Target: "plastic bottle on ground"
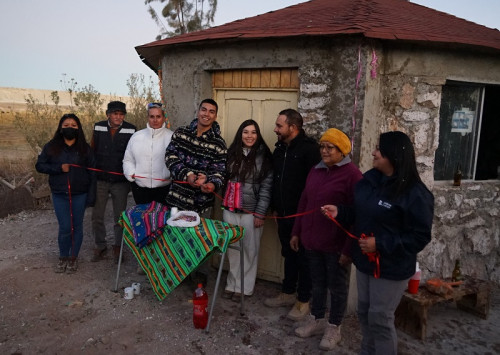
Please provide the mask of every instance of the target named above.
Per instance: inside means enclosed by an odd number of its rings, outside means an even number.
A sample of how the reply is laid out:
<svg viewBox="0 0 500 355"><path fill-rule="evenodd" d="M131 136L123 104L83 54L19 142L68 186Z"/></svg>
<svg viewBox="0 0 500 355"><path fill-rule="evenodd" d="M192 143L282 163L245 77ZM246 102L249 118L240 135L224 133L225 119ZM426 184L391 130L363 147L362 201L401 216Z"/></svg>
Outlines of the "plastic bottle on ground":
<svg viewBox="0 0 500 355"><path fill-rule="evenodd" d="M207 325L208 319L208 314L207 310L208 302L208 295L204 289L201 283L199 283L197 288L193 294L193 323L195 328L200 329L205 329Z"/></svg>

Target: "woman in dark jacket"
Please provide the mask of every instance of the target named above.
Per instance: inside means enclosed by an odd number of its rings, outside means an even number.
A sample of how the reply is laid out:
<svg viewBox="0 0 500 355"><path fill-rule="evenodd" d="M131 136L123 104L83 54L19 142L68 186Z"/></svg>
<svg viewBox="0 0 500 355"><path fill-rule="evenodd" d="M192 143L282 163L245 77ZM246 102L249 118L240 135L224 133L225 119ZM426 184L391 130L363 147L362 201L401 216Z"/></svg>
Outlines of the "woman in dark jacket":
<svg viewBox="0 0 500 355"><path fill-rule="evenodd" d="M77 259L83 238L83 221L85 208L94 204L95 200L95 173L85 168L95 168L95 160L89 145L87 144L79 117L73 114L64 114L60 120L53 138L44 147L35 165L37 172L49 174L49 184L52 194L52 199L55 212L59 225L58 239L59 249L59 261L54 272L63 273L61 272L73 273L78 269Z"/></svg>
<svg viewBox="0 0 500 355"><path fill-rule="evenodd" d="M256 277L259 251L265 216L271 199L271 190L273 174L272 169L272 155L261 134L258 124L254 120L248 119L241 124L229 149L227 162L228 172L228 181L224 200L222 204L224 209L223 214L224 221L245 227L245 237L239 242L244 244L244 290L241 290L240 252L233 249L228 249L229 269L225 291L223 295L226 298L234 297L235 302L241 299L241 293L248 296L253 294Z"/></svg>
<svg viewBox="0 0 500 355"><path fill-rule="evenodd" d="M414 148L408 136L402 132L395 131L380 134L379 144L373 152L373 168L365 173L362 180L356 186L354 196L354 206L341 206L325 205L322 210L342 222L354 222L354 231L357 236L364 234L368 236L353 244L352 257L357 270L358 302L358 316L363 336L361 354L397 354L397 336L394 324L394 313L407 286L408 280L415 272L417 254L430 242L434 205L434 197L421 180L417 171ZM370 261L367 256L371 253L378 256L378 262Z"/></svg>

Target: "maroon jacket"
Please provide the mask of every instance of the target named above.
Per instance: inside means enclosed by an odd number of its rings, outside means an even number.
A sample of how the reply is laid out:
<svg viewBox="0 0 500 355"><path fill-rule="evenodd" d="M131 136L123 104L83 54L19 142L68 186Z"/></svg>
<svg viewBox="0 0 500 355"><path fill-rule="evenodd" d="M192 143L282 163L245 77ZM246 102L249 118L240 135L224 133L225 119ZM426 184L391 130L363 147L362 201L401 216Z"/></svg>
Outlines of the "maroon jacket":
<svg viewBox="0 0 500 355"><path fill-rule="evenodd" d="M322 160L310 172L307 178L306 185L302 193L298 207L297 213L305 212L314 210L314 212L296 218L291 236L298 236L301 243L306 250L311 250L332 253L338 252L351 256L350 247L352 239L333 222L320 213L320 207L327 204L342 205L349 205L353 204L354 187L358 181L362 179L362 174L358 168L352 163L348 156L340 162L329 168Z"/></svg>

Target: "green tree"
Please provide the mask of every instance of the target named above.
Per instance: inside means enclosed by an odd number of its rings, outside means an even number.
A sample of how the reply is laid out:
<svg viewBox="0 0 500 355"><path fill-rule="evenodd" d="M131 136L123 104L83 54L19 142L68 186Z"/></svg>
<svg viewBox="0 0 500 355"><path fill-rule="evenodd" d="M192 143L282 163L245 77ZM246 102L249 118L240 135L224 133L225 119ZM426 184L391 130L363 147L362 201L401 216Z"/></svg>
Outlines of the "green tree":
<svg viewBox="0 0 500 355"><path fill-rule="evenodd" d="M163 38L205 29L210 27L214 20L214 16L217 8L217 0L145 0L145 4L148 5L148 11L152 18L161 29L160 34L156 37L157 41ZM154 2L166 3L161 12L161 16L166 19L167 27L164 25L157 12L150 4Z"/></svg>

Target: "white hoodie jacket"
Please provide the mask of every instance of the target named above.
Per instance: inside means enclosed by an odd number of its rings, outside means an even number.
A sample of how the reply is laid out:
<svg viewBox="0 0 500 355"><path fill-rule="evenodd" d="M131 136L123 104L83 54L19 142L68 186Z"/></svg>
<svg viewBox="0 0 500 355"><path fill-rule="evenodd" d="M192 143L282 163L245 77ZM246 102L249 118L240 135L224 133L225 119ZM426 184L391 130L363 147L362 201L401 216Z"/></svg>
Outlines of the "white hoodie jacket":
<svg viewBox="0 0 500 355"><path fill-rule="evenodd" d="M154 188L168 185L171 181L163 181L157 179L170 179L170 173L165 164L165 154L166 148L169 144L173 133L170 129L166 128L164 123L160 129L152 129L147 123L147 128L140 130L133 134L129 141L124 155L123 164L123 169L125 177L131 182L135 182L138 186L148 188Z"/></svg>

